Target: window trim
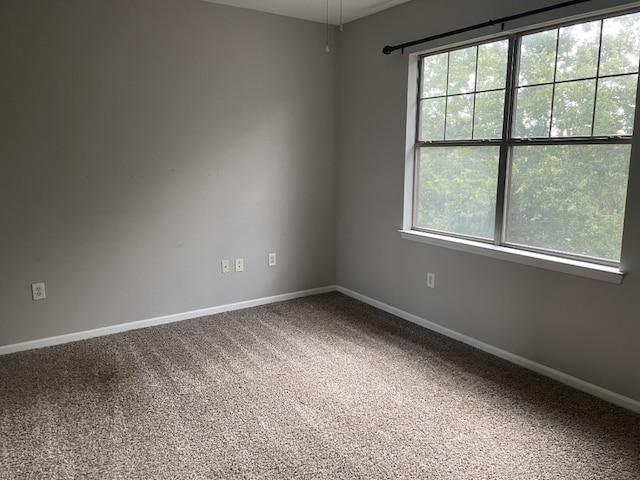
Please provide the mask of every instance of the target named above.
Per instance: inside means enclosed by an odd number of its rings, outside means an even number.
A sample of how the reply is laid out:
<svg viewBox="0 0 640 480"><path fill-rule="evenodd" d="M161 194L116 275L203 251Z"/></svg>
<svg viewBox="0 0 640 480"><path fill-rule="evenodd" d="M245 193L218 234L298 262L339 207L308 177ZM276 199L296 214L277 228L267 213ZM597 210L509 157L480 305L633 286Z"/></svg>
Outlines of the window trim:
<svg viewBox="0 0 640 480"><path fill-rule="evenodd" d="M615 284L621 284L625 273L618 268L561 257L543 254L525 250L520 250L511 246L505 246L448 236L408 229L402 229L398 231L402 239L479 255L545 269L607 282Z"/></svg>
<svg viewBox="0 0 640 480"><path fill-rule="evenodd" d="M429 144L446 142L419 142L418 124L420 81L419 69L421 65L420 59L426 55L489 42L552 28L559 28L592 20L638 12L638 2L631 5L606 9L558 19L485 36L480 36L426 50L415 51L409 54L407 101L407 125L403 217L402 229L398 230L402 239L488 257L549 270L607 282L614 284L621 284L625 275L621 262L614 265L593 262L586 259L552 255L537 251L520 249L515 244L493 243L502 239L483 241L470 238L414 228L415 197L417 190L415 183L416 159L420 147ZM574 138L579 142L585 138L566 137L562 140L551 138L511 138L510 132L502 131L510 140L472 140L459 142L465 144L486 145L491 144L506 145L508 149L519 144L552 144L573 143ZM619 136L601 137L587 137L594 143L632 143L633 135L623 138ZM507 85L508 96L515 96L515 89L512 82L513 76L510 71L506 81L512 85ZM498 195L504 195L506 191L499 178ZM636 98L636 109L640 108L640 93ZM509 49L514 48L517 42L513 41ZM505 115L504 120L508 123L509 116ZM513 69L513 65L508 65L509 70ZM640 79L637 86L640 92ZM506 105L513 105L511 100ZM450 140L449 145L456 142Z"/></svg>

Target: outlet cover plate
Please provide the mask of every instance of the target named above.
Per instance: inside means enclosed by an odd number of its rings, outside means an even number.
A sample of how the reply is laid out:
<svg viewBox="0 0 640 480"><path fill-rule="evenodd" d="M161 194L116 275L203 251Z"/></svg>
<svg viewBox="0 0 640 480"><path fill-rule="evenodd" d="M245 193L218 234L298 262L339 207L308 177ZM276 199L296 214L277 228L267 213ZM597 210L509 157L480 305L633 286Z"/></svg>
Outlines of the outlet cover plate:
<svg viewBox="0 0 640 480"><path fill-rule="evenodd" d="M35 283L31 285L32 291L32 296L33 300L41 300L46 298L45 284L43 283Z"/></svg>
<svg viewBox="0 0 640 480"><path fill-rule="evenodd" d="M435 274L430 272L428 272L427 275L427 286L430 288L435 288Z"/></svg>
<svg viewBox="0 0 640 480"><path fill-rule="evenodd" d="M221 271L223 274L230 273L230 261L228 260L222 260L221 263Z"/></svg>

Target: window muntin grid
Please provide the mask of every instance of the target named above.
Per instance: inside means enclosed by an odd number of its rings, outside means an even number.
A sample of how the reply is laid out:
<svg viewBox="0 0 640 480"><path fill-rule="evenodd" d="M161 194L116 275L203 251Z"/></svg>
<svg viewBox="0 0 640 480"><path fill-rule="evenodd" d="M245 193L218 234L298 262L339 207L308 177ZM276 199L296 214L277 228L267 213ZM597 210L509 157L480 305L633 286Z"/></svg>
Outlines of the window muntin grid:
<svg viewBox="0 0 640 480"><path fill-rule="evenodd" d="M640 14L634 13L586 21L534 32L527 32L501 39L423 56L420 65L419 98L414 197L413 228L535 251L611 265L619 264L620 244L607 255L590 249L571 248L572 237L563 239L569 246L525 238L516 231L516 210L527 153L542 152L545 145L564 145L569 159L564 165L580 161L579 149L572 146L580 144L589 156L589 145L610 144L615 152L616 193L614 210L618 210L613 223L621 241L630 146L635 111L640 45ZM444 171L445 162L440 161L437 168L429 170L429 158L456 158L455 150L476 145L473 155L449 162L454 170L468 160L468 170L458 174ZM444 186L451 192L467 175L479 185L476 196L459 187L458 197L442 195ZM480 59L481 53L502 50L503 60L492 65ZM499 143L499 157L486 168L489 155L481 150ZM476 172L497 171L479 182ZM468 228L469 221L463 221L474 215L477 228ZM567 205L556 204L554 208L571 208L573 212L581 206ZM532 148L513 150L520 142L526 142ZM481 158L486 166L473 165L473 157ZM625 33L625 46L618 41L621 31ZM447 155L436 153L439 148L448 148ZM443 221L443 212L450 212L451 219ZM606 152L607 148L593 147L593 151ZM565 151L560 148L547 148L549 152ZM493 235L485 222L493 222ZM518 177L512 178L514 168L518 170ZM622 184L620 178L621 172L626 172ZM476 217L481 209L484 218ZM507 65L513 66L509 75ZM509 114L505 122L503 112ZM612 219L603 217L605 223Z"/></svg>

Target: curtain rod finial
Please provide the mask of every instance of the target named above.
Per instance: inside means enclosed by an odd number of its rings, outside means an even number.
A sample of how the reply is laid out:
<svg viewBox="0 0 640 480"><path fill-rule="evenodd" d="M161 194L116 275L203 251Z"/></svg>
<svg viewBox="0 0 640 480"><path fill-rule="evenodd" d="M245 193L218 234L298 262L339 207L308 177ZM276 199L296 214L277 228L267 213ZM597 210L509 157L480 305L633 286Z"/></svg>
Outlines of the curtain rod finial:
<svg viewBox="0 0 640 480"><path fill-rule="evenodd" d="M384 47L382 51L385 55L388 55L393 52L393 48L390 46L388 45Z"/></svg>

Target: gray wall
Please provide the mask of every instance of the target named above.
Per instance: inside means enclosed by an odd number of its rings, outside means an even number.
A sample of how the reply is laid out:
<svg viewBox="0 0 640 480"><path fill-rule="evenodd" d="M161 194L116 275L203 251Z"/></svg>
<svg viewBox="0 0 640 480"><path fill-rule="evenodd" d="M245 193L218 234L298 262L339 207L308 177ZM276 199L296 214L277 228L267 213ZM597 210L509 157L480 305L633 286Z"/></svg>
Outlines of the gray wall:
<svg viewBox="0 0 640 480"><path fill-rule="evenodd" d="M0 11L0 346L9 344L335 284L335 229L336 55L324 53L325 29L319 24L221 6L197 0L1 0ZM245 273L220 274L220 259L245 258ZM46 282L47 300L31 301L30 283ZM267 267L268 252L278 253L278 267Z"/></svg>
<svg viewBox="0 0 640 480"><path fill-rule="evenodd" d="M636 142L630 181L623 255L624 268L628 273L621 286L404 240L397 233L402 223L408 57L398 52L386 57L379 52L385 44L396 44L556 3L552 1L454 0L443 2L417 0L347 25L343 34L339 64L339 123L337 284L491 345L640 401L640 274L640 148ZM592 1L568 11L572 13L615 3ZM436 272L436 289L426 287L426 271Z"/></svg>

